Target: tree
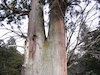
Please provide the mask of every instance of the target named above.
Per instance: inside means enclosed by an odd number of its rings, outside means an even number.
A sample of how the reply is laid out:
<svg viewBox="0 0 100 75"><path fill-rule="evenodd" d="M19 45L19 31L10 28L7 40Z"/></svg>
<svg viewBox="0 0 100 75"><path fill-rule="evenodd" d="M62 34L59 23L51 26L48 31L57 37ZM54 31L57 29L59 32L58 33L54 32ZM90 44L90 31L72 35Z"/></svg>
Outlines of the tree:
<svg viewBox="0 0 100 75"><path fill-rule="evenodd" d="M65 8L63 4L64 4L63 1L59 0L60 1L55 0L53 1L51 0L51 4L50 19L50 24L49 31L48 35L49 34L47 38L45 37L43 23L43 16L41 8L39 5L40 5L39 0L35 1L32 1L31 11L29 17L29 24L28 37L26 43L26 52L25 59L26 59L24 64L25 68L25 75L34 75L32 74L37 75L65 75L67 74L66 70L67 72L66 65L66 53L65 44L65 40L64 23L62 14L63 16L65 12L65 10L67 6ZM62 8L64 9L63 12L59 9Z"/></svg>
<svg viewBox="0 0 100 75"><path fill-rule="evenodd" d="M58 0L49 0L50 4L51 2L50 21L49 35L46 39L44 32L43 17L43 7L42 9L43 3L45 1L39 0L32 0L31 5L31 10L29 14L29 20L28 31L28 35L26 40L25 53L25 58L24 65L23 65L25 69L24 68L25 74L26 75L44 75L67 75L66 59L66 55L65 40L64 23L63 16L64 18L65 11L69 3L65 2L61 0L57 1ZM15 1L14 0L11 4L11 6L7 5L10 3L8 2L7 4L6 0L4 0L4 4L6 5L6 8L10 10L10 13L13 12L13 14L23 14L27 12L21 11L15 7L13 7L17 5L13 5L17 2ZM8 18L8 23L12 22L12 20L9 20L9 16ZM3 19L6 17L1 18ZM62 36L61 38L59 37Z"/></svg>
<svg viewBox="0 0 100 75"><path fill-rule="evenodd" d="M25 3L23 2L27 1L27 0L19 2L17 0L9 2L6 2L6 0L4 0L4 4L5 5L1 4L3 10L5 6L6 9L8 9L8 12L14 14L13 17L9 15L4 16L4 14L2 15L2 19L0 20L4 19L3 20L7 17L8 24L9 23L10 23L14 20L15 23L20 23L18 22L22 17L24 15L28 15L29 17L28 31L27 38L26 37L22 32L20 34L15 32L16 31L10 30L10 31L15 33L20 36L26 38L25 47L25 60L23 65L24 69L24 74L27 75L67 75L67 63L66 54L65 37L65 32L66 26L65 28L64 22L65 12L66 14L67 10L68 6L73 5L77 5L81 2L78 0L71 0L73 1L65 0L50 0L46 1L50 4L50 15L49 30L48 37L45 36L44 28L43 13L43 6L45 3L45 1L43 0L32 0L31 3L31 10L30 7L30 1ZM76 44L75 47L75 49L73 49L70 56L69 55L70 61L71 61L77 46L80 45L81 42L80 41L78 36L77 40L79 40ZM82 15L81 22L82 20L81 24L82 26L80 26L79 33L80 35L80 31L82 28L84 24L83 21L83 15ZM67 45L67 50L70 42L71 37L70 35ZM89 0L86 0L84 1L87 2L86 8L88 6ZM83 13L84 11L83 9L80 14L83 14ZM72 10L73 6L70 7L72 8L68 10ZM72 29L72 35L74 31L73 30L75 29ZM18 25L19 30L20 30L20 26ZM71 16L74 14L70 14ZM87 16L88 14L84 15ZM16 17L17 19L17 20L15 19ZM69 26L71 27L70 24ZM73 24L72 22L71 24ZM13 27L12 28L13 30Z"/></svg>
<svg viewBox="0 0 100 75"><path fill-rule="evenodd" d="M21 71L23 62L23 56L14 48L8 48L10 49L6 48L6 44L4 45L5 44L1 45L0 46L0 75L21 75Z"/></svg>
<svg viewBox="0 0 100 75"><path fill-rule="evenodd" d="M85 51L85 50L89 50L88 51L82 58L78 60L76 64L74 64L69 70L68 68L69 72L68 70L69 74L69 75L73 74L82 75L91 75L89 74L95 75L93 74L98 75L100 74L99 70L100 66L99 68L100 64L99 65L100 61L100 57L99 59L100 55L100 35L99 37L100 32L100 28L98 27L97 29L88 33L89 34L87 38L89 40L84 40L84 44L85 43L81 48ZM89 49L90 42L93 43L92 41L95 40L95 42Z"/></svg>
<svg viewBox="0 0 100 75"><path fill-rule="evenodd" d="M94 74L99 75L100 73L98 69L100 68L98 66L100 66L99 62L100 63L100 58L99 57L100 57L100 36L99 35L100 35L100 27L98 27L97 29L91 32L89 32L89 36L88 36L89 40L88 41L91 42L92 40L95 40L96 43L93 44L92 47L89 49L89 51L85 57L87 57L87 59L84 59L84 60L87 60L86 63L89 63L89 64L87 64L85 66L87 66L86 68L88 69L86 69L87 72L95 73ZM97 40L95 40L96 38ZM87 45L87 43L85 43ZM93 64L95 64L95 66ZM87 59L88 59L88 60Z"/></svg>

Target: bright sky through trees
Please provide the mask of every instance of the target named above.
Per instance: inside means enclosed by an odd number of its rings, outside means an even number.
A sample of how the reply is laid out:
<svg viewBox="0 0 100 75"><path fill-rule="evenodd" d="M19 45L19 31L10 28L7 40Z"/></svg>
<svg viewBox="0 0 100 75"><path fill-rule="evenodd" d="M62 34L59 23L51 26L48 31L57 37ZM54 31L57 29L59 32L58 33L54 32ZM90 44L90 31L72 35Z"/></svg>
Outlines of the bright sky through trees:
<svg viewBox="0 0 100 75"><path fill-rule="evenodd" d="M89 26L90 26L90 30L92 31L95 30L98 24L98 20L100 19L96 18L99 16L100 12L94 9L95 10L92 10L89 14L87 18L88 19L86 23L88 27ZM48 29L49 25L48 27L49 17L49 4L46 4L44 7L44 16L45 26L46 36L48 36ZM16 36L16 34L9 32L9 30L4 29L0 27L0 35L1 33L0 37L2 37L0 39L4 39L6 42L7 40L10 36ZM28 19L27 17L26 19L22 20L23 24L21 27L21 30L22 32L27 34ZM17 36L18 37L14 37L16 38L16 42L18 46L24 46L24 39L21 39L21 38ZM77 26L76 32L72 38L72 40L71 38L72 43L70 43L74 45L75 44L75 40L77 39L75 39L77 34L78 28ZM94 1L92 1L88 7L87 6L86 11L90 10L93 5L95 5L96 2ZM9 29L11 29L11 25L7 25L6 20L2 23L6 25L5 26ZM18 47L18 50L23 53L24 51L24 49L20 47ZM14 30L18 32L20 31L17 29L17 25L14 25ZM82 6L82 10L85 6L85 4L84 3L80 3L80 6ZM80 7L76 6L75 5L75 9L80 10L81 10ZM92 22L92 26L91 24L91 20L93 20ZM6 35L6 34L8 31L9 33ZM74 17L73 20L76 20ZM68 16L69 16L68 12L67 15ZM0 0L0 4L1 2L1 0ZM96 8L96 6L93 7Z"/></svg>

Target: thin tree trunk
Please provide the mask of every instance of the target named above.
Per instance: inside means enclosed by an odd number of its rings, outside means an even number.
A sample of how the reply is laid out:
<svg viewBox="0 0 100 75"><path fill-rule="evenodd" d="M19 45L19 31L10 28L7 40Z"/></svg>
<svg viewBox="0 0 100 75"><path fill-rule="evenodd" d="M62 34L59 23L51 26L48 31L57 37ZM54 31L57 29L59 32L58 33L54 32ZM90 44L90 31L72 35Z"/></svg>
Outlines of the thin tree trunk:
<svg viewBox="0 0 100 75"><path fill-rule="evenodd" d="M62 15L60 10L56 9L54 9L49 13L51 13L50 16L50 24L49 35L47 39L45 39L44 29L43 20L43 15L42 11L43 12L40 5L39 0L32 0L32 9L29 16L29 20L28 33L28 37L26 42L25 59L23 67L24 65L24 75L67 75L66 57L65 42L65 37L64 24L63 19L61 15ZM54 12L58 12L58 14L54 14Z"/></svg>

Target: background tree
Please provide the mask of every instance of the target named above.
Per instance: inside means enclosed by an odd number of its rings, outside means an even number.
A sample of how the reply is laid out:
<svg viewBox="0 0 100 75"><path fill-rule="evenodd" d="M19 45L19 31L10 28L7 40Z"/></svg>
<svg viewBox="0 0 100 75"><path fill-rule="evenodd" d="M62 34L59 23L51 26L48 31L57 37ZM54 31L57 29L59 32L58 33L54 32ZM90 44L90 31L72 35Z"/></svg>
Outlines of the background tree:
<svg viewBox="0 0 100 75"><path fill-rule="evenodd" d="M23 56L14 48L9 48L9 50L6 46L6 44L2 44L4 45L0 45L0 75L21 75L21 71L23 62Z"/></svg>
<svg viewBox="0 0 100 75"><path fill-rule="evenodd" d="M100 35L99 37L100 32L100 28L98 28L94 31L90 32L88 38L90 39L88 41L90 42L95 39L98 39L96 40L95 41L95 42L89 50L89 51L85 57L84 62L85 60L86 62L86 64L85 65L87 69L85 70L88 72L92 73L93 75L93 73L97 75L99 75L100 73L98 69L100 68L99 65L100 67L99 61L100 63ZM86 43L85 43L86 45L88 44ZM87 49L87 48L88 47L84 48ZM95 65L96 66L93 65L94 63ZM87 57L87 58L86 59L86 57ZM86 60L87 60L88 61L86 61ZM88 65L88 63L89 63L89 64Z"/></svg>
<svg viewBox="0 0 100 75"><path fill-rule="evenodd" d="M100 29L100 28L97 28L96 30L88 33L89 34L86 40L84 40L84 42L85 44L81 46L81 50L85 50L84 51L88 50L86 54L75 63L77 64L75 64L70 68L68 72L69 72L69 75L73 74L82 75L89 75L90 74L95 75L99 75L100 74L99 70L100 66L99 68L100 64L99 65L100 61L100 57L99 59L100 55L100 48L99 50L100 46L100 43L99 45L100 39L99 35L100 33L99 29ZM93 43L91 47L88 45L91 45L90 42ZM94 40L95 40L95 42L91 42Z"/></svg>
<svg viewBox="0 0 100 75"><path fill-rule="evenodd" d="M92 43L88 42L90 43L87 42L89 41L88 38L89 34L88 33L92 31L94 27L97 27L95 26L99 24L97 22L97 24L95 23L94 25L94 21L99 20L96 18L99 18L99 15L97 15L99 11L98 2L88 0L85 1L86 0L80 1L80 3L76 5L72 5L69 7L67 12L69 13L66 13L66 21L65 19L66 25L66 41L67 39L66 49L68 54L66 55L68 55L67 60L68 58L67 64L68 62L68 68L69 68L74 64L75 64L77 60L81 58L83 56L85 55L83 54L87 53L87 49L85 53L84 48L83 50L81 47L83 44L84 46L84 41L86 41L89 45L88 47L90 46L91 47L93 42L94 42L93 40L91 41ZM94 2L94 4L91 5L91 3L92 3ZM94 12L92 11L97 10ZM95 41L96 39L96 38L94 39ZM98 9L95 9L96 8Z"/></svg>

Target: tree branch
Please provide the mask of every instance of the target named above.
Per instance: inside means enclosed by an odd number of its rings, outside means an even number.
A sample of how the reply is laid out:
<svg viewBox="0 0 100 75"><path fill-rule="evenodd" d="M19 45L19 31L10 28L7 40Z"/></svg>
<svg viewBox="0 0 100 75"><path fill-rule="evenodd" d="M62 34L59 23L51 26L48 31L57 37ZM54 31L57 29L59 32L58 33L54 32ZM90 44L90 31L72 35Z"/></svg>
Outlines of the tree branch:
<svg viewBox="0 0 100 75"><path fill-rule="evenodd" d="M100 35L98 36L97 37L97 38L89 44L87 45L85 45L89 48L86 50L85 49L85 53L73 62L68 66L68 69L72 67L75 63L76 62L79 60L88 53L91 54L92 53L89 53L91 51L89 51L92 46L98 41L100 40ZM89 46L90 47L88 47L88 46ZM92 55L93 55L94 54L92 54Z"/></svg>
<svg viewBox="0 0 100 75"><path fill-rule="evenodd" d="M18 16L28 15L30 11L22 11L21 9L15 8L15 6L10 7L6 2L6 0L4 0L4 2L7 8L11 10L12 11L14 12L12 13L21 14Z"/></svg>

